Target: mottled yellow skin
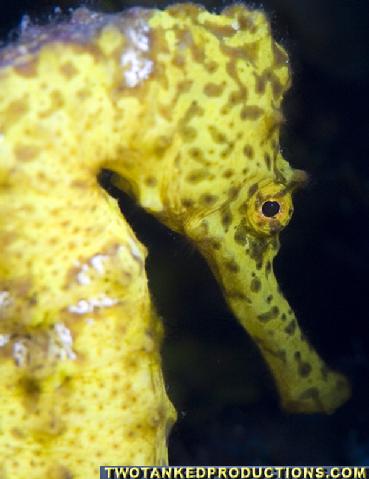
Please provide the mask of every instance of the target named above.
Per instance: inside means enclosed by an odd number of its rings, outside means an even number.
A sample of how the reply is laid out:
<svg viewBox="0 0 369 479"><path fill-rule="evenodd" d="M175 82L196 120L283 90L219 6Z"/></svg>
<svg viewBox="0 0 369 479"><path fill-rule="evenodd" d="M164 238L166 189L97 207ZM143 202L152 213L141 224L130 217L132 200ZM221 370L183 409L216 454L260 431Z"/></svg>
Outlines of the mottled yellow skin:
<svg viewBox="0 0 369 479"><path fill-rule="evenodd" d="M265 16L237 4L216 16L193 4L182 4L163 11L137 9L117 15L94 14L84 9L77 10L68 24L26 29L17 45L10 45L0 53L0 364L1 377L0 438L0 479L17 478L79 479L97 476L99 464L163 464L167 463L166 435L176 416L163 385L159 354L161 325L151 305L144 265L146 253L115 204L98 183L97 176L104 167L116 173L116 183L136 198L137 202L169 227L188 236L208 260L235 315L257 343L274 376L285 409L302 412L332 412L349 397L349 386L343 377L327 368L300 332L296 319L278 288L271 267L278 248L278 233L292 215L291 192L305 175L291 169L278 150L281 98L290 81L286 52L273 42ZM262 206L269 201L278 203L279 212L267 217Z"/></svg>

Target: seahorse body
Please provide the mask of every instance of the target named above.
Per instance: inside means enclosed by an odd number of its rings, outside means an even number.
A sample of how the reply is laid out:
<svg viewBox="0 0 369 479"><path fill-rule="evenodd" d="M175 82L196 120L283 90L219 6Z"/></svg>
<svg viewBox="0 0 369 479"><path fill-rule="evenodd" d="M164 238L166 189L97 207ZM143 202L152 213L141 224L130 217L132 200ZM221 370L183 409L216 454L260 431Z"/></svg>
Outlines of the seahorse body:
<svg viewBox="0 0 369 479"><path fill-rule="evenodd" d="M18 42L0 52L0 276L1 432L0 437L1 477L64 479L94 477L100 464L163 464L167 462L166 435L176 415L163 386L159 352L161 325L151 306L144 266L146 251L133 234L114 200L101 188L96 178L103 167L117 173L116 182L144 207L171 228L188 236L207 258L234 313L258 345L272 371L285 409L304 412L332 411L347 399L350 390L345 378L328 369L302 335L294 315L279 290L271 266L278 247L278 233L292 215L291 192L305 174L291 169L279 152L280 102L290 81L286 51L272 40L269 25L263 13L236 4L216 16L193 4L182 4L159 10L132 9L122 14L107 15L78 8L69 22L41 27L27 26Z"/></svg>

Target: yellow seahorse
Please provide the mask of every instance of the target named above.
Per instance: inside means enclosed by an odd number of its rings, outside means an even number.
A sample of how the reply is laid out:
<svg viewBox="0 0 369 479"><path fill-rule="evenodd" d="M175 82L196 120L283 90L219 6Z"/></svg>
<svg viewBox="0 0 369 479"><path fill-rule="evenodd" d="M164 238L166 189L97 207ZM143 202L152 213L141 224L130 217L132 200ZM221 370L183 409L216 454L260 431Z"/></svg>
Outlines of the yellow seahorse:
<svg viewBox="0 0 369 479"><path fill-rule="evenodd" d="M265 15L239 4L226 8L219 16L193 4L180 4L161 11L136 8L121 14L97 14L81 7L68 22L41 27L26 25L18 42L0 50L0 368L1 374L0 477L67 479L97 477L99 464L165 464L167 460L166 436L176 416L163 385L159 352L162 327L151 306L145 271L146 248L139 243L113 199L99 185L97 178L103 167L116 173L116 182L162 222L191 239L207 259L234 314L257 343L274 376L284 409L300 412L332 412L349 397L349 385L343 376L328 369L301 333L294 315L279 290L271 266L278 247L278 234L292 215L291 192L306 176L290 167L279 151L280 103L290 81L287 55L283 48L274 42Z"/></svg>

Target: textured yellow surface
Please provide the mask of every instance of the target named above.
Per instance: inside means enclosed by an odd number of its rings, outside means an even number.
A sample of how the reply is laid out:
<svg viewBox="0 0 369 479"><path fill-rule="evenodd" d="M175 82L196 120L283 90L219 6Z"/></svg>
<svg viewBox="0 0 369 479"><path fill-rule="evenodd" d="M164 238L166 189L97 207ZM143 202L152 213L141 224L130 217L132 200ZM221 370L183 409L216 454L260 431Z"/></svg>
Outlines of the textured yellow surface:
<svg viewBox="0 0 369 479"><path fill-rule="evenodd" d="M144 265L146 253L115 204L99 185L96 178L103 167L116 173L116 183L136 198L137 202L169 227L188 236L207 258L235 315L257 343L274 376L285 409L303 412L331 412L350 396L346 379L326 367L300 332L295 317L278 288L271 267L278 248L278 231L287 224L292 213L291 191L304 180L304 173L292 170L279 151L280 103L290 80L287 55L272 39L264 14L235 5L216 16L193 4L170 6L166 11L135 9L122 14L106 15L78 9L68 23L43 27L27 26L18 43L7 47L0 52L0 369L1 378L0 435L0 479L17 478L79 479L98 476L99 464L163 464L167 462L166 436L176 415L163 386L159 352L162 327L151 306Z"/></svg>

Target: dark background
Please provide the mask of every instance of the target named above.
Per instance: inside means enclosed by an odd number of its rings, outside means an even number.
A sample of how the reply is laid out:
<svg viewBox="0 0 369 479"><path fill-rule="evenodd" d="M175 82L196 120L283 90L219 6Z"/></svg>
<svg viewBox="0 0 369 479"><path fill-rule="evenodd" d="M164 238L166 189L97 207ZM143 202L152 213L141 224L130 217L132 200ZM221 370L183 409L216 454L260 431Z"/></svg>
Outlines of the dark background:
<svg viewBox="0 0 369 479"><path fill-rule="evenodd" d="M287 120L282 132L283 153L293 166L307 170L312 177L309 186L295 196L295 214L291 223L281 236L282 247L276 262L276 273L282 288L297 314L303 329L324 358L349 376L353 385L353 399L333 415L289 415L280 410L271 378L254 345L227 310L219 290L205 263L186 241L167 230L133 204L126 196L119 196L122 209L141 241L150 249L147 265L149 280L155 304L166 326L166 338L163 350L164 366L169 393L180 415L170 439L170 464L239 465L249 464L300 465L326 464L369 465L369 329L368 325L369 227L369 169L368 164L369 118L368 114L369 62L369 2L365 0L267 0L250 3L252 7L265 9L272 23L275 38L286 47L290 55L293 74L293 86L285 99L284 110ZM67 15L69 8L79 6L81 2L71 1L28 0L3 3L1 8L0 33L4 42L17 38L16 28L25 13L38 22L47 22L56 5ZM163 7L170 2L128 1L96 1L83 3L98 10L115 11L131 6ZM210 10L219 11L230 2L210 1L203 2ZM111 194L118 195L117 191L110 187Z"/></svg>

